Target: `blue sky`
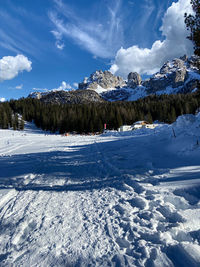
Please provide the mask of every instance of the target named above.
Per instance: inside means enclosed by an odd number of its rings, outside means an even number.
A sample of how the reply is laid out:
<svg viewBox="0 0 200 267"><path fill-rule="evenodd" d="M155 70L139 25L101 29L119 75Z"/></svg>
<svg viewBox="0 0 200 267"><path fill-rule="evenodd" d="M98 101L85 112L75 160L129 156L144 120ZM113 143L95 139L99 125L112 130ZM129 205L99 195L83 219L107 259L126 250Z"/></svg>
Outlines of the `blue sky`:
<svg viewBox="0 0 200 267"><path fill-rule="evenodd" d="M185 38L187 34L184 23L183 13L191 11L189 0L180 0L174 1L166 0L71 0L0 0L0 99L26 97L31 91L60 88L67 89L76 88L76 83L81 82L84 77L99 69L110 70L117 75L121 75L125 78L130 71L136 71L144 75L154 73L164 61L186 54L192 54L192 44Z"/></svg>

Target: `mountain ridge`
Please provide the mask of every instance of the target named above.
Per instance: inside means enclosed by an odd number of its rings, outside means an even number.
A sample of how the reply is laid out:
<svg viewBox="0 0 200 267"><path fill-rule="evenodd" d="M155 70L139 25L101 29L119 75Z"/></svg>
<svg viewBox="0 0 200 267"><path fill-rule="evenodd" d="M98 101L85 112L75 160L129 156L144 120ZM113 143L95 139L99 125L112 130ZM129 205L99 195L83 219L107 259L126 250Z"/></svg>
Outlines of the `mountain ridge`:
<svg viewBox="0 0 200 267"><path fill-rule="evenodd" d="M185 54L185 56L165 62L160 71L151 76L149 79L143 81L140 75L135 72L130 72L126 81L122 77L113 75L110 71L106 71L98 70L91 74L89 78L85 77L83 82L79 83L79 86L77 90L68 91L58 90L43 92L44 93L38 92L31 93L28 97L37 98L47 103L56 103L63 104L61 103L80 104L110 101L134 101L152 94L160 95L163 94L190 93L196 91L200 80L200 73L199 69L200 63L200 57L196 56L191 56L189 59Z"/></svg>

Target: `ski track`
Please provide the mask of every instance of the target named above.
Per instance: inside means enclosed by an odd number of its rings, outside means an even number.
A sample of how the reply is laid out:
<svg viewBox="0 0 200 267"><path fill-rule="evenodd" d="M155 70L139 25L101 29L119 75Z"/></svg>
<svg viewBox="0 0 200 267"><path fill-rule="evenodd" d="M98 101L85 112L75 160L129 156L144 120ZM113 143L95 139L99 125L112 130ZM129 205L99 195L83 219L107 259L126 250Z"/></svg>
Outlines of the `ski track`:
<svg viewBox="0 0 200 267"><path fill-rule="evenodd" d="M7 131L8 137L3 137L0 152L0 166L4 166L4 172L0 178L1 187L0 194L0 266L120 266L195 266L200 266L200 208L199 195L200 183L198 157L192 159L193 167L189 166L175 168L179 161L178 156L182 157L180 161L188 162L187 153L192 153L189 147L183 156L182 150L172 152L170 147L172 143L169 128L156 133L139 131L135 134L129 135L118 134L97 136L77 136L63 137L51 135L34 134L27 132L25 137L19 133L14 135L17 143L15 145L11 131ZM26 172L23 170L14 177L11 169L5 166L11 161L14 165L27 164ZM172 168L163 164L166 159L168 151ZM160 149L158 145L162 147L163 156L160 156ZM177 156L177 164L173 162ZM4 133L0 129L0 136ZM4 183L6 176L8 180Z"/></svg>

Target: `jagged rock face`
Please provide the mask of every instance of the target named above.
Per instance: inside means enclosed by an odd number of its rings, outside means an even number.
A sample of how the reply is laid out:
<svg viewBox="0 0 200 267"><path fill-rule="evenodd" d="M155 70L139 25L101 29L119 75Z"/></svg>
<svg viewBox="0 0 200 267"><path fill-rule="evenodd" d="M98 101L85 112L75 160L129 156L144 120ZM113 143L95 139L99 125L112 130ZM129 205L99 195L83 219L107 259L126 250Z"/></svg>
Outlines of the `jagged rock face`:
<svg viewBox="0 0 200 267"><path fill-rule="evenodd" d="M159 73L157 73L151 78L147 81L142 84L146 87L147 87L147 91L149 94L152 93L156 93L157 91L161 91L166 89L166 87L170 86L174 88L176 88L180 86L183 86L188 76L188 72L186 66L185 61L181 59L175 59L171 62L166 62L161 68Z"/></svg>
<svg viewBox="0 0 200 267"><path fill-rule="evenodd" d="M177 70L177 69L181 69L185 68L186 69L185 65L184 64L185 62L181 59L175 59L171 62L169 62L169 61L164 64L161 68L160 70L160 74L169 74Z"/></svg>
<svg viewBox="0 0 200 267"><path fill-rule="evenodd" d="M147 93L149 94L153 94L157 92L158 91L164 90L168 85L169 84L169 80L167 78L165 79L160 79L150 78L150 79L144 82L143 85L143 86L147 88Z"/></svg>
<svg viewBox="0 0 200 267"><path fill-rule="evenodd" d="M134 89L138 86L141 85L142 81L142 79L140 75L136 72L132 72L128 74L128 79L127 86Z"/></svg>
<svg viewBox="0 0 200 267"><path fill-rule="evenodd" d="M108 101L109 101L109 99L112 101L126 101L129 97L129 93L123 88L121 88L121 89L109 91L102 93L102 98Z"/></svg>
<svg viewBox="0 0 200 267"><path fill-rule="evenodd" d="M63 91L49 92L44 95L41 95L40 99L42 102L56 104L80 104L95 103L104 102L105 101L99 94L94 91L90 90L76 90L74 91L67 91L69 92ZM30 95L29 95L29 97L34 97Z"/></svg>
<svg viewBox="0 0 200 267"><path fill-rule="evenodd" d="M188 75L187 76L187 71L185 65L182 69L178 70L177 70L173 73L172 74L170 78L171 78L172 82L172 87L174 87L175 88L180 86L183 85L186 80Z"/></svg>
<svg viewBox="0 0 200 267"><path fill-rule="evenodd" d="M97 89L98 85L105 89L112 88L122 87L125 85L125 81L120 77L118 76L114 76L111 72L107 71L104 71L104 72L100 70L101 71L97 71L90 75L89 79L85 78L83 82L81 83L79 83L79 89L89 89L93 90Z"/></svg>

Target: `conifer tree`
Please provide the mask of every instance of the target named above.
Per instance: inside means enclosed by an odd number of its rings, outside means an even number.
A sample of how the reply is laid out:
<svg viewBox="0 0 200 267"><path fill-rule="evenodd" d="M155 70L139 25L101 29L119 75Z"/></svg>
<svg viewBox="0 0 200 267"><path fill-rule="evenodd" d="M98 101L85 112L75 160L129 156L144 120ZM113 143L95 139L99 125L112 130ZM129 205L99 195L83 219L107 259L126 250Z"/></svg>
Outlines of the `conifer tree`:
<svg viewBox="0 0 200 267"><path fill-rule="evenodd" d="M194 46L194 53L199 56L200 56L200 0L191 0L191 4L194 12L194 15L185 13L185 21L187 29L190 30L190 35L187 37L193 42ZM199 67L200 69L200 66Z"/></svg>
<svg viewBox="0 0 200 267"><path fill-rule="evenodd" d="M152 123L153 121L152 116L150 112L148 112L146 116L145 115L145 120L146 118L147 122Z"/></svg>
<svg viewBox="0 0 200 267"><path fill-rule="evenodd" d="M20 130L24 130L24 121L22 117L19 123L19 128Z"/></svg>
<svg viewBox="0 0 200 267"><path fill-rule="evenodd" d="M118 112L117 112L115 125L114 128L117 129L121 126L123 125L123 120L122 122L121 114Z"/></svg>
<svg viewBox="0 0 200 267"><path fill-rule="evenodd" d="M8 117L6 111L4 110L2 114L2 129L7 129L8 128L9 120L8 122Z"/></svg>
<svg viewBox="0 0 200 267"><path fill-rule="evenodd" d="M19 124L18 115L16 114L14 114L13 123L13 130L17 130L19 128Z"/></svg>
<svg viewBox="0 0 200 267"><path fill-rule="evenodd" d="M172 107L171 110L169 117L169 122L172 123L175 121L177 116L176 115L176 111L174 107Z"/></svg>

